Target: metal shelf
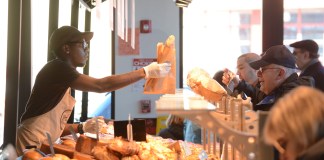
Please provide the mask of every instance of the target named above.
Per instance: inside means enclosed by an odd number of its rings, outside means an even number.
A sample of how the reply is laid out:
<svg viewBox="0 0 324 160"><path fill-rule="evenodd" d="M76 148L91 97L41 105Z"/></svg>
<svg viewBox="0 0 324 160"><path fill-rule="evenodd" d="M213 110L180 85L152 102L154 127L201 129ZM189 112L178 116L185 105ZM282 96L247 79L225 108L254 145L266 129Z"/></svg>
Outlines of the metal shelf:
<svg viewBox="0 0 324 160"><path fill-rule="evenodd" d="M254 160L261 159L260 156L264 160L271 159L272 155L272 150L271 146L269 152L269 146L264 145L259 135L260 131L262 127L260 127L259 118L261 118L263 123L266 114L260 114L260 112L248 111L244 110L243 117L245 117L240 120L232 116L234 115L226 114L214 105L202 99L195 97L194 99L199 100L203 103L188 103L188 98L192 99L192 96L191 92L189 96L180 92L172 97L172 95L162 96L156 103L156 109L157 113L164 113L173 114L190 120L211 132L215 135L219 136L224 142L230 144L235 150L239 152L243 159ZM229 102L225 104L229 107ZM189 106L193 104L196 106ZM170 101L174 101L171 104ZM234 110L231 110L234 114ZM234 118L237 121L233 121ZM243 126L243 128L239 128Z"/></svg>

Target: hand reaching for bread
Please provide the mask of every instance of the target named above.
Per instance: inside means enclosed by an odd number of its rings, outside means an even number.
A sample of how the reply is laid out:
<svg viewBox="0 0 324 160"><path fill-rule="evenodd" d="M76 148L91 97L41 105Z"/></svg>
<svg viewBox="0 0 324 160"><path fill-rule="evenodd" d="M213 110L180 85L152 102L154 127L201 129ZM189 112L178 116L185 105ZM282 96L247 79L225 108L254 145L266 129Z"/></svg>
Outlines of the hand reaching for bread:
<svg viewBox="0 0 324 160"><path fill-rule="evenodd" d="M229 84L231 81L234 82L234 87L236 87L238 85L239 81L240 80L236 77L235 73L226 68L225 67L222 79L222 81L225 85L229 85Z"/></svg>

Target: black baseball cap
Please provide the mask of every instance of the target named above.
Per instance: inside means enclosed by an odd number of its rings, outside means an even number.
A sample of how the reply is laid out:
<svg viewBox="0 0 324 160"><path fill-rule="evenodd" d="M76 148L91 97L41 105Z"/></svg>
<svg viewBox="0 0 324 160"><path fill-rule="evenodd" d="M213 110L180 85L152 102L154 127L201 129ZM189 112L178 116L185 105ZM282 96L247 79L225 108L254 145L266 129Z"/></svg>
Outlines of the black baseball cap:
<svg viewBox="0 0 324 160"><path fill-rule="evenodd" d="M289 68L291 68L296 69L295 58L289 49L284 45L276 45L271 47L262 55L261 59L250 63L250 66L255 69L257 70L262 67L272 64L275 64L283 66Z"/></svg>
<svg viewBox="0 0 324 160"><path fill-rule="evenodd" d="M50 50L55 50L62 46L63 45L72 42L82 42L82 41L84 38L86 42L88 42L92 39L93 35L93 32L81 32L76 28L72 26L62 26L54 31L51 36L49 42L49 46Z"/></svg>

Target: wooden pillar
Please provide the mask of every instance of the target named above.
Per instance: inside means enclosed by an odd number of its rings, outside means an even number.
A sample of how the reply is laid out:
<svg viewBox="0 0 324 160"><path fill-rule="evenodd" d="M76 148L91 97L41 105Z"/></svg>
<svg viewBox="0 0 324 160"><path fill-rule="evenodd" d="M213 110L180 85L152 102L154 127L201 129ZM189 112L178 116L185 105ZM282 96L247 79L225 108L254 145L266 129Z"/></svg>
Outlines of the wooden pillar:
<svg viewBox="0 0 324 160"><path fill-rule="evenodd" d="M54 31L55 30L58 28L58 23L59 7L59 0L50 0L49 5L49 18L48 35L48 40L49 40L51 35ZM48 48L48 56L47 60L49 61L54 59L55 57L49 50L49 46Z"/></svg>
<svg viewBox="0 0 324 160"><path fill-rule="evenodd" d="M263 29L262 30L262 47L263 51L265 51L270 47L274 45L279 45L283 44L283 23L284 25L283 18L284 10L283 1L285 0L263 0L262 15L262 25Z"/></svg>
<svg viewBox="0 0 324 160"><path fill-rule="evenodd" d="M6 82L5 104L4 117L4 137L3 146L4 148L7 144L11 144L15 145L16 137L16 127L18 123L18 119L17 114L18 114L19 86L19 75L20 71L19 70L20 50L21 46L20 41L21 9L21 5L22 5L20 0L9 0L8 3L8 17L8 22L7 55L7 59Z"/></svg>

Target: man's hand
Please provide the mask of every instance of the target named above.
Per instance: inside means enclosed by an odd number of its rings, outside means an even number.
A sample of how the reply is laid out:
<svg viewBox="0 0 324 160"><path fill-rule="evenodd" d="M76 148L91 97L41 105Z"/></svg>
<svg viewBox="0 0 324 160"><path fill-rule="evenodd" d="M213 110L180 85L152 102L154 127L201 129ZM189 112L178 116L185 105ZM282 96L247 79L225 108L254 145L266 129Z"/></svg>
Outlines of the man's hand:
<svg viewBox="0 0 324 160"><path fill-rule="evenodd" d="M156 62L152 62L152 63L144 67L143 67L145 71L146 77L144 78L162 78L166 76L167 76L171 69L171 64L169 63L163 63L159 64Z"/></svg>
<svg viewBox="0 0 324 160"><path fill-rule="evenodd" d="M234 87L238 87L237 86L239 82L239 80L236 76L235 73L234 73L228 69L226 68L225 67L223 75L222 80L223 83L228 86L231 81L233 81L234 85Z"/></svg>

